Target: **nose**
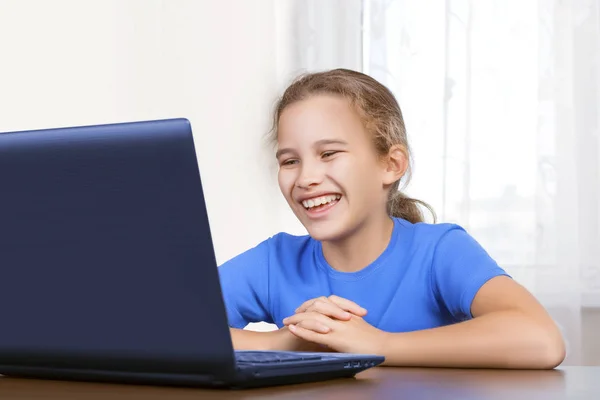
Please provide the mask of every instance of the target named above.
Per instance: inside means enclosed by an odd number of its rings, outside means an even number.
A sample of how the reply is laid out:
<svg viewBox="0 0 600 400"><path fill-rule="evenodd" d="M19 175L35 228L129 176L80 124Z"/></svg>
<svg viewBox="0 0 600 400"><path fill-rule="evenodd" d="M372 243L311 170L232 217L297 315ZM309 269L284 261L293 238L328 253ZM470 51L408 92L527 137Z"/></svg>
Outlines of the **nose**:
<svg viewBox="0 0 600 400"><path fill-rule="evenodd" d="M323 180L323 172L319 166L315 163L303 162L300 173L296 182L296 186L303 189L307 189L311 187L319 185Z"/></svg>

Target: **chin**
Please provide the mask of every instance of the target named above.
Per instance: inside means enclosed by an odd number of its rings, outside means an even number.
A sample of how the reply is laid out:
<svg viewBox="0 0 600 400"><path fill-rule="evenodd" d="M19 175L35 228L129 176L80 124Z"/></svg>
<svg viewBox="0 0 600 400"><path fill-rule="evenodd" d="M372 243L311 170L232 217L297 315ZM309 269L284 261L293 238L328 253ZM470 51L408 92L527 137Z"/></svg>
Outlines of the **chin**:
<svg viewBox="0 0 600 400"><path fill-rule="evenodd" d="M321 222L315 223L311 221L310 223L304 225L310 236L314 239L323 242L329 241L330 242L339 240L347 236L342 224L329 222Z"/></svg>
<svg viewBox="0 0 600 400"><path fill-rule="evenodd" d="M295 203L292 209L296 216L311 237L316 240L323 242L333 242L341 240L349 235L351 223L348 212L337 205L332 208L327 214L318 216L311 218L306 212L304 208L300 209Z"/></svg>

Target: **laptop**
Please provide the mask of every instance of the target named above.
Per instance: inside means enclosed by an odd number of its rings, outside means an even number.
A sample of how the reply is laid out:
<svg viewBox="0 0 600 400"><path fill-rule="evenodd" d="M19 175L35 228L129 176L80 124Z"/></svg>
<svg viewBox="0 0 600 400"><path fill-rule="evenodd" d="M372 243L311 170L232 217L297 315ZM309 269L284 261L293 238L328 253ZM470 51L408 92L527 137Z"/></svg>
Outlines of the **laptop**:
<svg viewBox="0 0 600 400"><path fill-rule="evenodd" d="M351 354L295 352L233 351L190 123L185 118L5 133L0 133L0 303L2 307L0 322L0 375L65 380L98 381L143 384L239 388L309 382L351 376L385 361L382 356Z"/></svg>

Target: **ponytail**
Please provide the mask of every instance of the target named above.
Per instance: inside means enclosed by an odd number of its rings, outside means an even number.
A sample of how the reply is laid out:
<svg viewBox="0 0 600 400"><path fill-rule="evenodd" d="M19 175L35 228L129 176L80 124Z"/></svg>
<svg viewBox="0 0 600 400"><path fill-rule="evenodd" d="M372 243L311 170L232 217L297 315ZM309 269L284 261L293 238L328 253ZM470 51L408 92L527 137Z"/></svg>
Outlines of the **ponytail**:
<svg viewBox="0 0 600 400"><path fill-rule="evenodd" d="M430 205L420 200L414 199L407 196L400 191L392 191L392 192L387 205L389 215L393 217L404 219L412 223L424 222L424 217L420 207L421 206L427 209L432 215L435 224L436 216L434 211Z"/></svg>

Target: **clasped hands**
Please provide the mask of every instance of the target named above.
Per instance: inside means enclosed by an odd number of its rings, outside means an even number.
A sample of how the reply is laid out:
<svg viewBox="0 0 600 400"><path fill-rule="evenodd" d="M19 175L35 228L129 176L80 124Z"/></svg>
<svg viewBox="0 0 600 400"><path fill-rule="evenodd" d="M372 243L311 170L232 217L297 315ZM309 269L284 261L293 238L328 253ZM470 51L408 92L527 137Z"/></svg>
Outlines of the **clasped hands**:
<svg viewBox="0 0 600 400"><path fill-rule="evenodd" d="M309 300L296 309L294 315L284 319L283 322L292 334L303 340L325 346L331 350L339 352L370 354L382 354L385 332L374 327L365 321L363 317L367 314L367 310L347 299L332 295L328 297L321 297Z"/></svg>

